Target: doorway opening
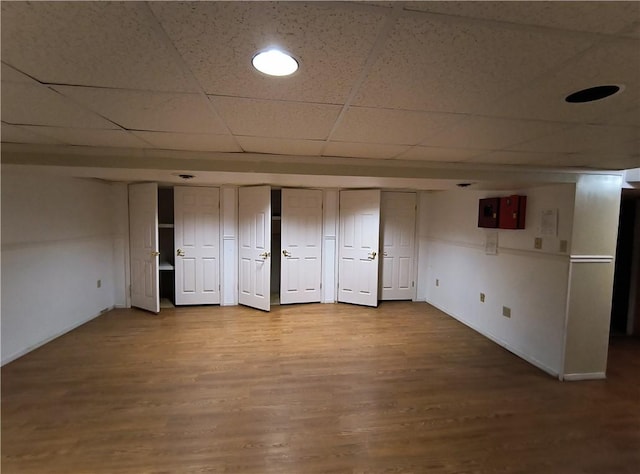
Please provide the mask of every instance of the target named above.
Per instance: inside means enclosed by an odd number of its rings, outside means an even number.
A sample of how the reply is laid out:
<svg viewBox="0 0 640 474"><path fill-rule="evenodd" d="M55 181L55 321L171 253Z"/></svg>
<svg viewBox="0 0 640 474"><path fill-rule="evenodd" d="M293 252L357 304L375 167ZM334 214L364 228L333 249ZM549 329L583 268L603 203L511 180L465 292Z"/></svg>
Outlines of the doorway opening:
<svg viewBox="0 0 640 474"><path fill-rule="evenodd" d="M615 264L610 331L610 335L631 335L640 336L640 190L624 189L622 193Z"/></svg>
<svg viewBox="0 0 640 474"><path fill-rule="evenodd" d="M270 294L271 305L280 305L281 270L281 260L280 256L281 248L281 222L282 200L282 194L281 189L275 189L271 188L271 212L272 216L271 235L271 271Z"/></svg>

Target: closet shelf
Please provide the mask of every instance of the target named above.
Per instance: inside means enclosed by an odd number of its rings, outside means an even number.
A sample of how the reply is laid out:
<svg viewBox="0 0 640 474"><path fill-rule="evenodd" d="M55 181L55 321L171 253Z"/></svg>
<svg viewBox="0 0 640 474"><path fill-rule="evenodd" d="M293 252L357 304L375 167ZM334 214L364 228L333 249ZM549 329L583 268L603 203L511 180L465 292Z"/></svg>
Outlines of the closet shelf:
<svg viewBox="0 0 640 474"><path fill-rule="evenodd" d="M159 226L157 227L162 228L174 228L174 224L170 223L161 223L157 225Z"/></svg>
<svg viewBox="0 0 640 474"><path fill-rule="evenodd" d="M164 261L163 261L159 263L159 270L174 270L174 266L168 262Z"/></svg>

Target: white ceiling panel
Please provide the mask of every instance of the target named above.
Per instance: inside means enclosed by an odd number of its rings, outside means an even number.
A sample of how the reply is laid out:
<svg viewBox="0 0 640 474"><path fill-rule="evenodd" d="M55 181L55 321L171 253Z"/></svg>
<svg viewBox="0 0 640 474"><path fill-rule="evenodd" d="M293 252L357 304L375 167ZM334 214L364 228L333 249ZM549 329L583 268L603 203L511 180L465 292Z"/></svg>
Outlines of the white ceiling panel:
<svg viewBox="0 0 640 474"><path fill-rule="evenodd" d="M565 156L561 153L539 153L527 152L505 151L493 151L472 158L469 162L488 164L502 164L525 165L534 165L542 162L549 163L554 163L554 160L566 160L567 156Z"/></svg>
<svg viewBox="0 0 640 474"><path fill-rule="evenodd" d="M310 156L320 156L325 142L314 140L300 140L260 137L236 136L236 138L243 150L247 152L259 153L291 155Z"/></svg>
<svg viewBox="0 0 640 474"><path fill-rule="evenodd" d="M219 114L235 135L301 139L326 139L342 107L331 105L247 99L213 96L209 96Z"/></svg>
<svg viewBox="0 0 640 474"><path fill-rule="evenodd" d="M29 126L25 128L34 132L42 134L64 143L80 146L95 147L143 148L148 146L147 144L130 133L122 130L107 130L89 129L69 128L47 127L42 126L38 127Z"/></svg>
<svg viewBox="0 0 640 474"><path fill-rule="evenodd" d="M228 152L240 152L242 151L233 137L229 135L225 135L178 133L147 131L133 131L132 134L151 144L153 148L162 149L182 150L193 151Z"/></svg>
<svg viewBox="0 0 640 474"><path fill-rule="evenodd" d="M395 158L400 159L426 161L433 161L452 162L465 161L476 156L487 153L485 150L467 149L449 147L445 148L439 147L419 146L415 146Z"/></svg>
<svg viewBox="0 0 640 474"><path fill-rule="evenodd" d="M35 127L32 129L28 129L24 127L2 123L1 128L2 143L52 144L61 144L62 142L53 138L36 132Z"/></svg>
<svg viewBox="0 0 640 474"><path fill-rule="evenodd" d="M45 125L61 127L69 127L115 129L117 126L94 113L85 109L45 86L19 83L2 83L2 119L7 122L15 124Z"/></svg>
<svg viewBox="0 0 640 474"><path fill-rule="evenodd" d="M2 62L1 71L1 77L2 83L8 83L12 82L23 83L34 85L40 84L38 82L26 75L6 64Z"/></svg>
<svg viewBox="0 0 640 474"><path fill-rule="evenodd" d="M608 169L631 169L640 167L640 154L632 157L625 155L606 153L587 153L581 156L581 158L588 167Z"/></svg>
<svg viewBox="0 0 640 474"><path fill-rule="evenodd" d="M627 110L640 102L640 40L625 39L610 41L597 46L567 64L556 72L514 93L500 98L486 108L487 114L509 117L574 122L596 121L600 118ZM564 100L568 94L585 88L607 84L624 85L624 91L603 100L588 103L570 104Z"/></svg>
<svg viewBox="0 0 640 474"><path fill-rule="evenodd" d="M338 127L331 136L331 140L340 141L363 142L408 145L415 145L419 143L426 137L454 124L462 119L461 115L441 113L442 114L398 110L350 107Z"/></svg>
<svg viewBox="0 0 640 474"><path fill-rule="evenodd" d="M437 13L447 15L461 16L520 24L524 24L579 31L614 34L628 27L632 22L640 17L640 3L636 2L554 1L529 1L519 2L499 1L449 1L443 2L425 1L423 2L407 2L404 9Z"/></svg>
<svg viewBox="0 0 640 474"><path fill-rule="evenodd" d="M627 156L617 155L613 155L585 154L579 153L577 154L562 154L546 160L542 160L535 163L536 166L585 168L608 169L614 170L619 169L626 169L632 167L633 159ZM634 162L638 162L637 157Z"/></svg>
<svg viewBox="0 0 640 474"><path fill-rule="evenodd" d="M620 153L635 153L638 142L638 129L633 127L623 127L592 125L579 125L568 128L563 131L510 147L515 150L538 152L548 152L573 153L593 151L607 151L613 154Z"/></svg>
<svg viewBox="0 0 640 474"><path fill-rule="evenodd" d="M447 17L419 15L402 17L355 99L354 105L450 112L481 113L499 97L530 82L544 72L558 66L590 45L590 41L572 34L568 35L552 31L544 35L524 29L479 23L475 24Z"/></svg>
<svg viewBox="0 0 640 474"><path fill-rule="evenodd" d="M606 116L606 121L613 125L623 125L632 126L636 127L640 129L640 107L634 107L630 109L622 112L614 113L609 116Z"/></svg>
<svg viewBox="0 0 640 474"><path fill-rule="evenodd" d="M206 97L201 94L167 93L65 86L56 86L55 89L65 95L81 103L94 111L125 128L139 130L223 134L228 133L226 126L214 113Z"/></svg>
<svg viewBox="0 0 640 474"><path fill-rule="evenodd" d="M470 116L458 124L424 141L423 145L443 147L454 147L480 149L498 149L503 148L568 128L567 124L535 121L530 121L474 116Z"/></svg>
<svg viewBox="0 0 640 474"><path fill-rule="evenodd" d="M410 146L361 143L335 142L328 142L323 154L325 156L348 157L379 159L390 159L395 157L408 150Z"/></svg>
<svg viewBox="0 0 640 474"><path fill-rule="evenodd" d="M154 2L151 7L204 89L209 94L333 103L343 103L362 69L388 12L384 9L354 4L335 5L318 2L198 2L191 3ZM277 46L291 53L300 62L300 68L293 76L286 78L268 77L254 70L251 64L252 58L258 51Z"/></svg>
<svg viewBox="0 0 640 474"><path fill-rule="evenodd" d="M154 19L144 2L2 2L2 60L42 82L49 83L177 91L195 91L195 85L176 59L175 53L169 43L154 28Z"/></svg>

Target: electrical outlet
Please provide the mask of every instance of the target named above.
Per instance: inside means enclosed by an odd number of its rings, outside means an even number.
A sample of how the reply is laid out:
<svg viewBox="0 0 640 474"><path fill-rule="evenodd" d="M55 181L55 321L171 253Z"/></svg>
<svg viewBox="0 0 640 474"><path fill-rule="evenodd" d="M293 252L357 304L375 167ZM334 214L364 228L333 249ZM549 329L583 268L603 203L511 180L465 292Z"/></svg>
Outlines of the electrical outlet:
<svg viewBox="0 0 640 474"><path fill-rule="evenodd" d="M511 318L511 310L509 307L503 306L502 314L504 317Z"/></svg>
<svg viewBox="0 0 640 474"><path fill-rule="evenodd" d="M97 282L97 288L101 288L101 279L98 279Z"/></svg>
<svg viewBox="0 0 640 474"><path fill-rule="evenodd" d="M480 300L483 304L485 301L485 295L484 293L480 293Z"/></svg>
<svg viewBox="0 0 640 474"><path fill-rule="evenodd" d="M536 237L534 241L534 248L537 249L542 249L542 238L538 237Z"/></svg>
<svg viewBox="0 0 640 474"><path fill-rule="evenodd" d="M435 282L435 286L438 287L439 285L439 279L436 279Z"/></svg>
<svg viewBox="0 0 640 474"><path fill-rule="evenodd" d="M563 253L566 253L568 249L568 241L566 240L561 240L560 242L559 251Z"/></svg>

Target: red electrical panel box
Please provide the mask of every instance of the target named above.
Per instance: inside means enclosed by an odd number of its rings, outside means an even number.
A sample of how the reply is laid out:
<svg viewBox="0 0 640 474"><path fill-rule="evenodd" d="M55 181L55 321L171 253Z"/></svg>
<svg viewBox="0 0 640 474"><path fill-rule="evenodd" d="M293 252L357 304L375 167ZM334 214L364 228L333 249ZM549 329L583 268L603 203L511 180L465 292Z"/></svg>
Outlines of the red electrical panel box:
<svg viewBox="0 0 640 474"><path fill-rule="evenodd" d="M479 200L478 227L487 228L497 228L498 226L500 198L487 198Z"/></svg>
<svg viewBox="0 0 640 474"><path fill-rule="evenodd" d="M499 211L499 228L504 229L525 229L526 203L526 196L513 195L500 198Z"/></svg>

